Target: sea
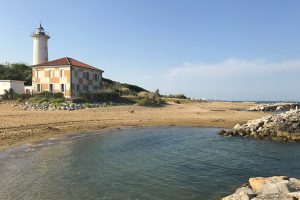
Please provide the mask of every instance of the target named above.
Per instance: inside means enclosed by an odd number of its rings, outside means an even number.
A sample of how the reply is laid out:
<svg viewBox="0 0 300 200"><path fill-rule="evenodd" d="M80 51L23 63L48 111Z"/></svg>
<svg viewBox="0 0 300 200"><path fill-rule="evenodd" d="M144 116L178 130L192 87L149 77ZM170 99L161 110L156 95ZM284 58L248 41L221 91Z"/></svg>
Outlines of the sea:
<svg viewBox="0 0 300 200"><path fill-rule="evenodd" d="M24 145L20 147L0 152L0 200L7 200L53 200L92 200L96 199L115 200L173 200L192 199L215 200L233 193L235 189L247 182L250 177L283 175L300 179L300 144L284 142L250 139L235 137L225 137L218 135L218 128L170 127L152 127L150 128L129 128L69 136L42 141L32 146Z"/></svg>

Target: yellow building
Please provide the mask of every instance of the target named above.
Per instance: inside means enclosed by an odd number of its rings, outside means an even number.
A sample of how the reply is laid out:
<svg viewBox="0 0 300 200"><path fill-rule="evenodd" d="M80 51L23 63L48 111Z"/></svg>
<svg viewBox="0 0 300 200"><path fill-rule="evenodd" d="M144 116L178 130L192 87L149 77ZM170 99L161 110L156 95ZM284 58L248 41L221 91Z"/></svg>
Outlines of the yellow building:
<svg viewBox="0 0 300 200"><path fill-rule="evenodd" d="M70 98L77 97L82 93L89 93L96 92L101 88L102 75L103 71L99 69L78 61L71 58L67 57L39 64L32 66L32 85L33 93L38 93L46 91L54 93L60 92L63 93L66 98Z"/></svg>

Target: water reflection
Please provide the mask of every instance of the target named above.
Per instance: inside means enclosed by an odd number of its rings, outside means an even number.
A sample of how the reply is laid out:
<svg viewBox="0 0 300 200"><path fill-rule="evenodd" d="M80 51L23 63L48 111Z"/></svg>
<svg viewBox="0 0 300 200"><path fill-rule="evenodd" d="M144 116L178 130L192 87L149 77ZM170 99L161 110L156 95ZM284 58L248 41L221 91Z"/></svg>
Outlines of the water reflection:
<svg viewBox="0 0 300 200"><path fill-rule="evenodd" d="M300 166L300 159L297 153L300 149L300 145L296 143L285 143L237 138L226 138L215 134L219 129L205 128L176 128L153 128L120 130L108 134L98 135L92 135L74 140L67 140L56 145L46 147L34 152L23 152L12 158L0 158L0 199L126 199L217 199L229 193L252 176L288 175L300 178L299 164Z"/></svg>

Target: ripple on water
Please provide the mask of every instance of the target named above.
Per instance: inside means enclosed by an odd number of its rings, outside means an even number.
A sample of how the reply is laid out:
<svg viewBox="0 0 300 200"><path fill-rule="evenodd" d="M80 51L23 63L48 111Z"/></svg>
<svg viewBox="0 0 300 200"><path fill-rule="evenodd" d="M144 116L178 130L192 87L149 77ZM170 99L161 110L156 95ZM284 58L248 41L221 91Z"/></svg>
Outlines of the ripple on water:
<svg viewBox="0 0 300 200"><path fill-rule="evenodd" d="M132 129L117 130L107 134L91 134L66 137L62 139L52 139L30 146L36 151L30 152L25 152L28 146L0 153L0 199L134 199L217 199L232 192L236 188L253 176L287 175L300 178L300 159L298 155L300 148L299 143L286 143L270 141L252 140L241 138L228 138L217 135L218 129L210 128L190 128L174 127L164 128L156 127L154 128ZM6 155L16 155L12 158Z"/></svg>

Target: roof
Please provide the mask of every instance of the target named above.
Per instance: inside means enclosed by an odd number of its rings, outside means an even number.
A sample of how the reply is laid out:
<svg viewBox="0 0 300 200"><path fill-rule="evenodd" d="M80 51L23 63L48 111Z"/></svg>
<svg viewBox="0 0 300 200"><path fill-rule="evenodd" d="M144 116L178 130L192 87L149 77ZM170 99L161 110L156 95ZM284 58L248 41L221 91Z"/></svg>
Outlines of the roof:
<svg viewBox="0 0 300 200"><path fill-rule="evenodd" d="M33 67L46 66L50 66L65 65L69 65L85 68L95 70L102 71L102 72L104 71L97 68L93 67L89 65L76 60L68 57L63 57L65 58L62 58L47 62L39 64L32 66Z"/></svg>

